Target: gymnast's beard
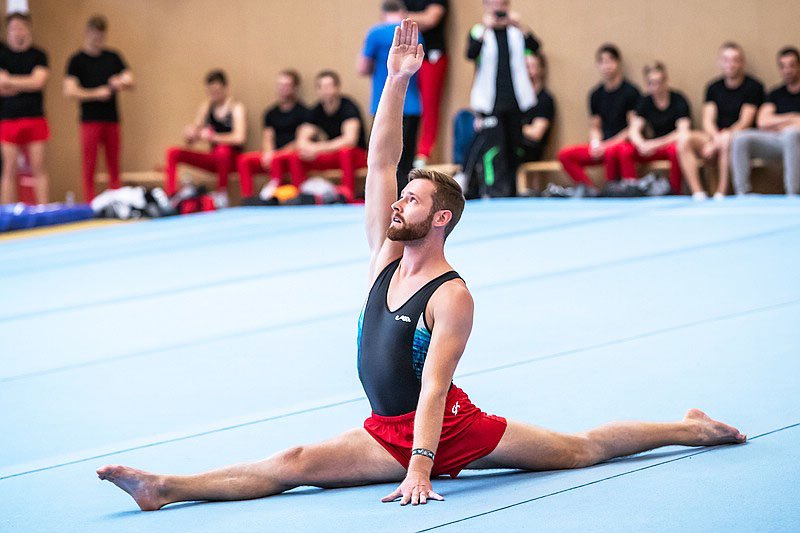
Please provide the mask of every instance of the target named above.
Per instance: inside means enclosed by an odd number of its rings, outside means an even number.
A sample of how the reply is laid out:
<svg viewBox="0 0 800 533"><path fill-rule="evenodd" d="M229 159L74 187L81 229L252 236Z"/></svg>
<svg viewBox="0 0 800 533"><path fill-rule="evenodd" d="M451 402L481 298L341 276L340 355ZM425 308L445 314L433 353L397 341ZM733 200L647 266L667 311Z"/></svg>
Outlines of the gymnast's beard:
<svg viewBox="0 0 800 533"><path fill-rule="evenodd" d="M404 223L401 227L390 226L387 230L386 236L390 240L400 242L406 242L413 241L425 238L430 231L434 213L431 213L426 220L415 224L408 224Z"/></svg>

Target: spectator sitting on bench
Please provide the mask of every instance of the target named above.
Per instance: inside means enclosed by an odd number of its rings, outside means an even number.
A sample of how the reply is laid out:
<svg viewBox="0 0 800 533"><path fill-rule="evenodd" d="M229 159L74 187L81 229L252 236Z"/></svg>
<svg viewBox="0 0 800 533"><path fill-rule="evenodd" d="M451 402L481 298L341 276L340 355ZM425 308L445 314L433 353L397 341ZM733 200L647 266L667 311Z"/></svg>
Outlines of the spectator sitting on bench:
<svg viewBox="0 0 800 533"><path fill-rule="evenodd" d="M641 98L637 106L630 133L631 143L626 143L621 146L618 152L621 167L624 173L623 178L636 178L635 163L666 160L670 162L669 179L673 194L681 194L682 174L677 154L677 141L680 135L687 135L691 130L691 119L689 104L681 92L670 90L666 69L662 63L657 62L644 68L644 76L647 88L647 94ZM694 198L706 197L699 183L694 183L689 182ZM645 128L653 135L649 138L645 138Z"/></svg>
<svg viewBox="0 0 800 533"><path fill-rule="evenodd" d="M170 196L176 192L177 164L182 163L211 172L216 172L218 179L218 189L226 192L229 173L235 168L236 158L246 140L246 117L244 105L231 98L226 75L222 70L213 70L206 77L206 88L209 99L199 107L194 121L184 129L184 141L189 148L200 140L209 143L211 150L207 153L176 147L170 148L167 152L167 161L165 190Z"/></svg>
<svg viewBox="0 0 800 533"><path fill-rule="evenodd" d="M702 131L694 131L678 139L678 153L682 169L688 183L699 183L698 155L706 162L718 162L719 180L717 189L714 195L714 199L722 199L727 192L730 172L730 151L733 133L753 127L757 111L764 98L764 89L761 82L745 74L745 53L737 43L725 42L719 50L719 63L723 76L709 84L706 91L702 122Z"/></svg>
<svg viewBox="0 0 800 533"><path fill-rule="evenodd" d="M304 122L298 130L295 150L281 151L273 156L271 167L271 175L275 178L282 178L287 172L291 177L292 183L298 188L305 179L309 170L342 169L342 192L350 202L354 198L356 169L366 167L366 144L363 120L358 106L350 99L342 95L339 75L332 71L323 71L316 76L316 87L319 103L309 111Z"/></svg>
<svg viewBox="0 0 800 533"><path fill-rule="evenodd" d="M526 61L529 76L536 94L536 104L523 115L523 124L522 129L523 137L521 147L523 151L522 158L523 162L540 161L548 141L556 111L555 100L546 88L547 72L547 61L542 51L538 52L527 56Z"/></svg>
<svg viewBox="0 0 800 533"><path fill-rule="evenodd" d="M623 175L616 152L629 139L629 129L640 95L639 90L624 77L620 50L614 44L604 44L596 52L596 62L603 81L589 95L590 121L590 144L565 147L558 153L558 157L565 171L576 184L583 184L595 191L595 186L584 170L588 166L604 165L606 180L617 180Z"/></svg>
<svg viewBox="0 0 800 533"><path fill-rule="evenodd" d="M751 192L750 173L750 159L756 157L769 160L783 160L785 190L788 195L800 195L800 53L796 48L786 47L778 53L778 65L784 84L770 92L758 113L757 122L759 129L740 132L734 138L732 152L732 162L734 186L737 194L745 194Z"/></svg>
<svg viewBox="0 0 800 533"><path fill-rule="evenodd" d="M269 172L273 157L280 150L292 150L296 148L295 142L297 130L300 125L304 123L308 110L299 100L298 93L300 82L300 76L295 70L284 70L278 74L277 87L278 102L265 111L263 121L262 148L261 152L249 152L239 156L237 162L242 194L243 198L252 196L253 184L253 177L255 173Z"/></svg>

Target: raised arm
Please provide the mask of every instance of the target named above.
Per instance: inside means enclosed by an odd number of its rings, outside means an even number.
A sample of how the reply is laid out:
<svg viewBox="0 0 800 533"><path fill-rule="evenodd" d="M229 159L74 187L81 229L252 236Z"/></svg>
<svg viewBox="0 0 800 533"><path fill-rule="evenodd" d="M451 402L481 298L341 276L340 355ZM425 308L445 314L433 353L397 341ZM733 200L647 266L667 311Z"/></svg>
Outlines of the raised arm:
<svg viewBox="0 0 800 533"><path fill-rule="evenodd" d="M367 239L371 254L370 269L370 279L374 278L375 272L401 253L403 245L386 240L386 231L391 220L392 206L398 197L396 173L402 149L402 121L404 101L410 78L421 68L424 54L422 46L418 42L418 29L416 24L406 19L396 28L393 42L387 62L388 74L375 117L368 152L368 170L365 189L366 229Z"/></svg>

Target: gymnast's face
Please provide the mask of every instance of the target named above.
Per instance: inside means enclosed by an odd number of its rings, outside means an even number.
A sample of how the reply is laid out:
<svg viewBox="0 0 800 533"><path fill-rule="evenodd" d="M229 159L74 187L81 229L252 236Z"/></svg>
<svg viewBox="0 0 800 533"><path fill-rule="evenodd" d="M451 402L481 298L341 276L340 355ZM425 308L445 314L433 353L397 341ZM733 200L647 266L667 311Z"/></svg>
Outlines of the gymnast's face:
<svg viewBox="0 0 800 533"><path fill-rule="evenodd" d="M436 187L429 180L421 179L414 179L403 190L400 198L392 206L393 213L391 222L387 232L387 238L394 241L413 241L425 238L431 230L435 214L433 210L433 195Z"/></svg>

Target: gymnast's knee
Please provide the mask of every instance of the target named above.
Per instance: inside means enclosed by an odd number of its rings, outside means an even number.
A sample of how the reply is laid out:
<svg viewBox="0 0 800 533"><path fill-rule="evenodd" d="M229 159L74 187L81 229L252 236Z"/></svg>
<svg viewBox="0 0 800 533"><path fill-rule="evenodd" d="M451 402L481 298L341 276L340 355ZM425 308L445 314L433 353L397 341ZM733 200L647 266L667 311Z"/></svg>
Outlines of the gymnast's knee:
<svg viewBox="0 0 800 533"><path fill-rule="evenodd" d="M274 461L277 481L283 484L292 486L299 485L306 483L309 477L310 471L310 459L307 448L303 446L295 446L280 452L270 459Z"/></svg>
<svg viewBox="0 0 800 533"><path fill-rule="evenodd" d="M589 467L599 463L605 460L605 452L601 443L592 436L591 432L577 434L573 436L566 452L566 464L572 469Z"/></svg>

